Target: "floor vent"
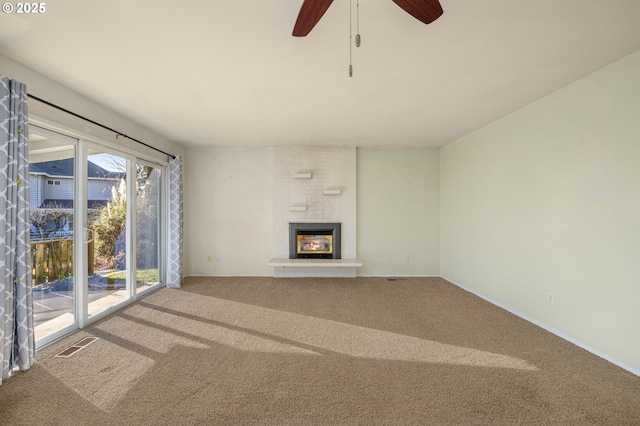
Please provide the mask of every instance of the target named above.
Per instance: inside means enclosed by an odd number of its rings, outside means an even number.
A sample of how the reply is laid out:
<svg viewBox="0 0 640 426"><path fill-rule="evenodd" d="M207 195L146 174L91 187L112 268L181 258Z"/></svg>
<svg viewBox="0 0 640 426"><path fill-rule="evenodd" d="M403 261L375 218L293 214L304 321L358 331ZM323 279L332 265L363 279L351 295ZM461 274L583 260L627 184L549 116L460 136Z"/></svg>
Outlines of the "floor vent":
<svg viewBox="0 0 640 426"><path fill-rule="evenodd" d="M54 356L56 357L69 357L80 350L84 348L98 339L97 337L85 337L71 346L67 348L59 353Z"/></svg>
<svg viewBox="0 0 640 426"><path fill-rule="evenodd" d="M86 337L81 340L73 345L74 346L84 347L97 340L99 338L90 336L91 337Z"/></svg>

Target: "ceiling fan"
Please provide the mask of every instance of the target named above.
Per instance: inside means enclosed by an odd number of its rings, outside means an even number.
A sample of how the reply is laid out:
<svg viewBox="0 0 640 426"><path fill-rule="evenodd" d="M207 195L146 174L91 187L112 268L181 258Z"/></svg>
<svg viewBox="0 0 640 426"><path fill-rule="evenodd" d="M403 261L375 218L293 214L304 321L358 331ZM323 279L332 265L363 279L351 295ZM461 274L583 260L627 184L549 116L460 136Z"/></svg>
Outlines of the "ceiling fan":
<svg viewBox="0 0 640 426"><path fill-rule="evenodd" d="M296 21L293 32L293 36L300 37L304 37L312 30L322 17L333 1L334 0L304 0ZM398 6L417 19L427 24L433 22L443 14L443 10L438 0L393 0Z"/></svg>

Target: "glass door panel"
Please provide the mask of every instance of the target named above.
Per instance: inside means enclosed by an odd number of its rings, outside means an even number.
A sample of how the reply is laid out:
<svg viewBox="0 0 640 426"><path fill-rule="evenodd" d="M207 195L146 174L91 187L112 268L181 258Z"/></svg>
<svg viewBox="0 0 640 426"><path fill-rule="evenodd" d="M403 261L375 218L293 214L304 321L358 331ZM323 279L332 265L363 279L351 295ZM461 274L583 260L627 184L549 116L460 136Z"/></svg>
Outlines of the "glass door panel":
<svg viewBox="0 0 640 426"><path fill-rule="evenodd" d="M75 316L75 277L74 246L75 242L74 227L75 177L76 140L34 126L30 128L29 147L30 229L35 338L40 343L49 337L69 331L69 327L76 328L77 324Z"/></svg>
<svg viewBox="0 0 640 426"><path fill-rule="evenodd" d="M126 188L127 174L127 160L117 155L97 150L90 149L87 158L87 229L88 275L87 312L89 318L110 307L118 304L128 298L127 284L127 192Z"/></svg>
<svg viewBox="0 0 640 426"><path fill-rule="evenodd" d="M136 180L137 184L136 193L136 287L138 293L160 282L159 268L160 264L159 258L160 254L160 179L161 173L160 169L141 163L136 163Z"/></svg>

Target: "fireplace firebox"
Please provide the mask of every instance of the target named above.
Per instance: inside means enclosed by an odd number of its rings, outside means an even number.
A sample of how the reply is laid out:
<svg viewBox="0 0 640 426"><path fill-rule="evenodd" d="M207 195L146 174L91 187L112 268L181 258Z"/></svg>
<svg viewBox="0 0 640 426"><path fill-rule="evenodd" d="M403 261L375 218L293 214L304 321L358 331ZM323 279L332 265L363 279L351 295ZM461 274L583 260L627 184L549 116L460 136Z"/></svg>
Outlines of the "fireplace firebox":
<svg viewBox="0 0 640 426"><path fill-rule="evenodd" d="M341 223L289 223L289 259L301 258L332 259L341 259Z"/></svg>

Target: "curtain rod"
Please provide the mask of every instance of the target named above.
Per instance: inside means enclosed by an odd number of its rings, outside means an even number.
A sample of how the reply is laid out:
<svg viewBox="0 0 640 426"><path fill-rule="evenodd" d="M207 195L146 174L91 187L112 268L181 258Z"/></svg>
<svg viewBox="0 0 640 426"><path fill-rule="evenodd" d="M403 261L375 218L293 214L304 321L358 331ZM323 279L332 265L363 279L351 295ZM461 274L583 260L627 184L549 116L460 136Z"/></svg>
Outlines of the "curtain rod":
<svg viewBox="0 0 640 426"><path fill-rule="evenodd" d="M132 137L117 131L111 128L101 124L95 121L75 113L64 108L42 99L30 94L27 94L28 97L64 112L93 124L100 127L110 131L116 134L116 138L121 136L136 142L154 150L164 154L174 159L176 158L175 156L152 146Z"/></svg>

